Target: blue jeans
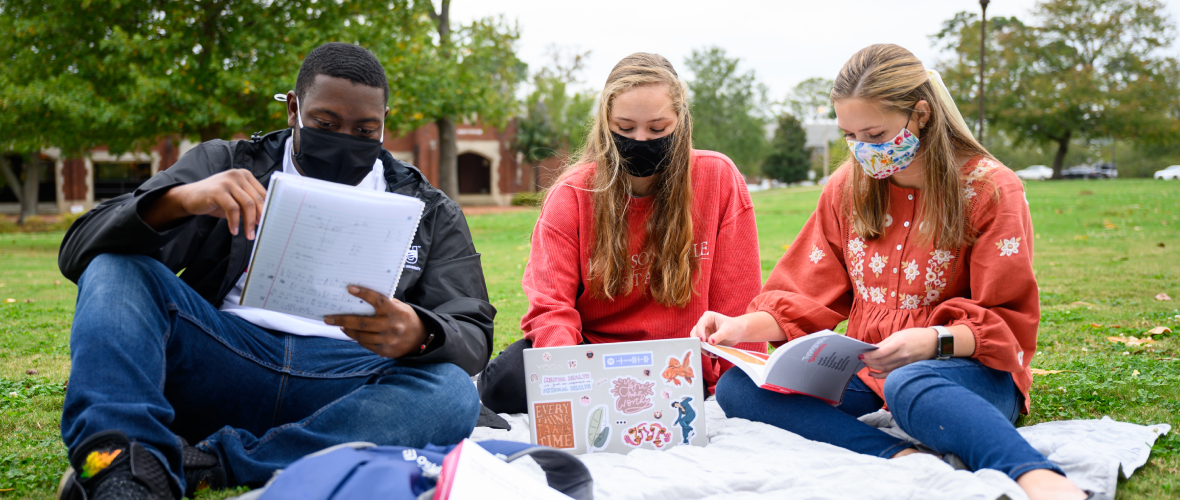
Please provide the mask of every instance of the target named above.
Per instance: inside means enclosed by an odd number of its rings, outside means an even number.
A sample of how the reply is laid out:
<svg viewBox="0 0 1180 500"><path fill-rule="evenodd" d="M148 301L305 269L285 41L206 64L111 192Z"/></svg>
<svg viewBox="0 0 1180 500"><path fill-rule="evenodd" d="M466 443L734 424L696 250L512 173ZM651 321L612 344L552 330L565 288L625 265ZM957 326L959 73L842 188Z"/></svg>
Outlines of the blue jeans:
<svg viewBox="0 0 1180 500"><path fill-rule="evenodd" d="M893 371L886 379L884 401L856 376L850 381L841 404L833 406L819 399L801 395L788 395L758 388L741 369L730 369L719 380L716 393L718 402L728 416L767 423L810 439L836 445L859 453L888 458L912 445L860 421L856 418L879 410L886 401L898 426L911 436L939 453L954 453L972 470L987 468L1002 471L1014 479L1034 469L1048 469L1064 475L1063 471L1030 446L1013 427L1022 402L1009 373L989 368L971 359L956 358L944 361L932 360L916 362Z"/></svg>
<svg viewBox="0 0 1180 500"><path fill-rule="evenodd" d="M106 254L95 257L79 281L79 293L70 342L72 367L61 423L63 440L71 450L90 435L108 429L121 430L157 455L184 489L180 437L220 457L231 484L258 485L268 480L274 471L307 454L343 442L358 441L415 447L454 444L471 434L479 413L478 393L465 371L452 364L411 364L379 356L354 343L319 337L306 337L264 330L235 316L218 311L158 261L144 256Z"/></svg>

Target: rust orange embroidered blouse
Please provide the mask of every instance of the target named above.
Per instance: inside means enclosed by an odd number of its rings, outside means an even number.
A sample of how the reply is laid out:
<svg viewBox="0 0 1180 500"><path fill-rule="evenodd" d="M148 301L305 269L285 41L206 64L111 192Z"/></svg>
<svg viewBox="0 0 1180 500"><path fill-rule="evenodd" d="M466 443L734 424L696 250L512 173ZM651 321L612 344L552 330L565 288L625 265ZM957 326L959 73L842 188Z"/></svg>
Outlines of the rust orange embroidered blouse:
<svg viewBox="0 0 1180 500"><path fill-rule="evenodd" d="M760 294L750 304L747 312L766 311L773 316L790 339L832 327L848 318L847 335L873 344L904 328L966 324L974 334L976 347L973 357L986 366L1012 373L1016 385L1024 397L1024 412L1028 411L1031 373L1028 369L1036 348L1036 336L1039 319L1039 294L1032 267L1033 228L1023 185L1011 170L994 161L980 157L968 162L963 169L971 224L978 232L977 242L957 248L940 248L916 242L921 220L915 220L923 191L890 185L884 235L872 241L858 236L842 213L845 170L838 171L826 186L815 211L773 271ZM882 396L884 381L875 379L862 370L859 377Z"/></svg>

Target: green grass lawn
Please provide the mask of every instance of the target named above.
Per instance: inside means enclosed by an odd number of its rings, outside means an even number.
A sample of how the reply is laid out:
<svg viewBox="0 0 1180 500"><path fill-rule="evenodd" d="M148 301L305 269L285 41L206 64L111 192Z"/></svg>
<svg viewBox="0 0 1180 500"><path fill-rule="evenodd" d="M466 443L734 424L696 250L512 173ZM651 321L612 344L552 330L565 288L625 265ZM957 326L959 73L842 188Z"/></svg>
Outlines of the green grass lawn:
<svg viewBox="0 0 1180 500"><path fill-rule="evenodd" d="M1034 367L1063 372L1035 377L1031 413L1021 421L1022 426L1050 420L1103 417L1144 424L1168 422L1176 431L1157 442L1148 465L1120 485L1120 499L1177 498L1180 492L1180 303L1180 183L1139 180L1039 182L1028 185L1028 195L1035 227L1035 267L1040 286L1043 315ZM68 367L68 336L77 288L58 274L55 257L62 234L0 234L0 437L0 498L49 498L66 463L58 426ZM496 351L520 338L519 321L528 306L520 286L536 210L469 217L469 223L484 265L491 300L499 310L496 320ZM805 222L819 197L818 187L755 193L763 272L765 277ZM1106 337L1140 337L1153 326L1166 326L1178 332L1156 337L1156 343L1138 347L1109 341ZM1161 292L1173 297L1172 302L1154 299Z"/></svg>

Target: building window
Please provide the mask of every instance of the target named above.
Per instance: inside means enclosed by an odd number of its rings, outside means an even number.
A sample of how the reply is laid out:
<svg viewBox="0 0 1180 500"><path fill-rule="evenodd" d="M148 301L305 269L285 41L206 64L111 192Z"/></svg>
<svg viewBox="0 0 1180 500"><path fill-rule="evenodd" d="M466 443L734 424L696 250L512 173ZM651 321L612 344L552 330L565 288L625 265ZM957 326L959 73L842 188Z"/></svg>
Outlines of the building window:
<svg viewBox="0 0 1180 500"><path fill-rule="evenodd" d="M116 197L134 191L138 186L151 177L151 164L146 162L94 162L94 184L95 200L99 201Z"/></svg>

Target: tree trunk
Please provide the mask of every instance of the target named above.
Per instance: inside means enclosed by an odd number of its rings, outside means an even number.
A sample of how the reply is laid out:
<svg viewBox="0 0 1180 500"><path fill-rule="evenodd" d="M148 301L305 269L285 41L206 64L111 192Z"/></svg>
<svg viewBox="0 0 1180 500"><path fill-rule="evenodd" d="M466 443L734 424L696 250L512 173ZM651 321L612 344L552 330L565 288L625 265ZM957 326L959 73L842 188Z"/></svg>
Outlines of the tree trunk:
<svg viewBox="0 0 1180 500"><path fill-rule="evenodd" d="M1053 179L1062 179L1062 175L1063 163L1069 148L1069 143L1072 133L1071 131L1066 131L1063 136L1057 139L1058 145L1058 149L1055 155L1053 166Z"/></svg>
<svg viewBox="0 0 1180 500"><path fill-rule="evenodd" d="M29 217L37 215L38 194L40 181L40 169L34 155L22 155L21 157L23 175L25 176L23 194L21 198L21 209L17 224L22 226Z"/></svg>
<svg viewBox="0 0 1180 500"><path fill-rule="evenodd" d="M457 174L457 150L455 126L452 120L448 118L440 118L436 122L439 132L439 153L438 160L439 188L449 197L457 202L459 194Z"/></svg>
<svg viewBox="0 0 1180 500"><path fill-rule="evenodd" d="M0 172L3 176L4 180L18 202L22 200L22 189L19 179L12 169L8 162L8 158L0 155Z"/></svg>
<svg viewBox="0 0 1180 500"><path fill-rule="evenodd" d="M211 124L203 127L199 130L200 140L202 142L206 142L215 139L221 138L221 134L223 128L221 124Z"/></svg>

